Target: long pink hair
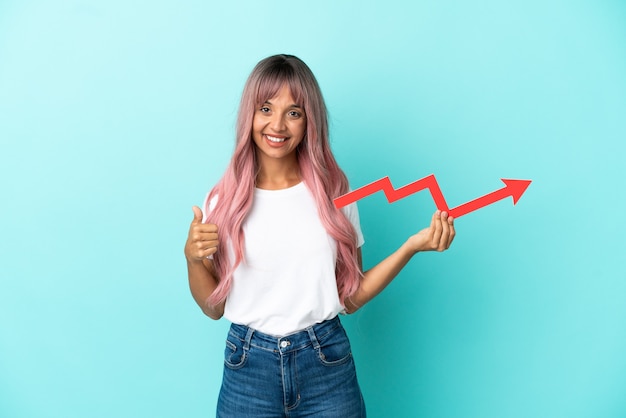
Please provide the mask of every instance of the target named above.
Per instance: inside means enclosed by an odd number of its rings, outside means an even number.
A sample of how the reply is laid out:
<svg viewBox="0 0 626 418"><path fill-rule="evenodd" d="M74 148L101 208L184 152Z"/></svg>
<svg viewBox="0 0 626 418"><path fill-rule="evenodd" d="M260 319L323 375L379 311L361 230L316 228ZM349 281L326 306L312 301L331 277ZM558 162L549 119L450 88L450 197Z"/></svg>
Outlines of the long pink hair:
<svg viewBox="0 0 626 418"><path fill-rule="evenodd" d="M361 272L357 260L356 233L351 223L343 213L334 206L333 199L348 192L348 180L338 165L331 151L328 136L327 110L318 83L308 66L297 57L290 55L275 55L260 61L252 71L244 87L239 109L236 131L236 147L229 165L221 179L208 195L207 204L217 195L217 204L211 212L205 207L209 222L218 225L221 244L213 259L219 282L217 287L206 302L210 305L215 305L225 300L230 290L234 270L244 259L244 236L242 226L252 206L256 176L258 169L255 146L251 137L253 116L257 107L276 96L282 86L287 84L294 99L305 111L307 124L305 137L296 150L302 180L313 194L321 221L328 233L337 243L336 279L339 296L342 303L358 289ZM230 261L226 242L231 243L235 259Z"/></svg>

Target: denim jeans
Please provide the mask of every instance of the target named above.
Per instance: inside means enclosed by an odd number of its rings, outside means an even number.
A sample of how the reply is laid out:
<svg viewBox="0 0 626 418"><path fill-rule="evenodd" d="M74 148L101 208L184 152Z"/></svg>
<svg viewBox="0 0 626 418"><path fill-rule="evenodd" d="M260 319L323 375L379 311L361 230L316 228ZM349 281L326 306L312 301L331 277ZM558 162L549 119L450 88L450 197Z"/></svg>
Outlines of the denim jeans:
<svg viewBox="0 0 626 418"><path fill-rule="evenodd" d="M226 342L223 379L217 406L217 418L243 417L281 417L362 418L366 416L364 403L358 383L349 341L338 316L299 332L278 338L241 325L232 324Z"/></svg>

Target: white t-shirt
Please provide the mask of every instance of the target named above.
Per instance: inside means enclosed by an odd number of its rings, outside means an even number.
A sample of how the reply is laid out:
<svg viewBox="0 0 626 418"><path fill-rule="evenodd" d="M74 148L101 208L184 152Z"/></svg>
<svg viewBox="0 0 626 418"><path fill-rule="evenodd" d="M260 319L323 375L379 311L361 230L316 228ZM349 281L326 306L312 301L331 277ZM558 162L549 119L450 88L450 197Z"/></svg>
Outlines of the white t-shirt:
<svg viewBox="0 0 626 418"><path fill-rule="evenodd" d="M225 304L224 316L233 323L242 324L271 335L282 336L295 332L335 316L344 309L340 302L337 289L335 271L337 253L336 242L326 231L320 220L314 199L307 186L302 182L290 188L279 190L255 189L253 205L243 226L245 241L245 259L234 271L232 287ZM344 208L346 214L355 228L358 236L357 247L364 243L356 203ZM229 256L234 260L234 255L229 245Z"/></svg>

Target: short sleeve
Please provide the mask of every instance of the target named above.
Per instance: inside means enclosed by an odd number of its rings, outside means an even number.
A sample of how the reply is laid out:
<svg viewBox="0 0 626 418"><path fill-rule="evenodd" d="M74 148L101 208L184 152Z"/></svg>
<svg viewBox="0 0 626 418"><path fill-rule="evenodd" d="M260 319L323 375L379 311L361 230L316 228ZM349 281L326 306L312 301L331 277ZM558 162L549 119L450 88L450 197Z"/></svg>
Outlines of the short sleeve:
<svg viewBox="0 0 626 418"><path fill-rule="evenodd" d="M213 198L209 200L209 198L210 194L208 193L205 198L204 201L202 208L203 214L203 218L202 223L206 223L208 216L210 213L215 207L217 203L218 197L217 195L213 197Z"/></svg>
<svg viewBox="0 0 626 418"><path fill-rule="evenodd" d="M211 199L209 199L209 194L207 194L204 200L203 207L202 205L203 216L202 223L206 223L208 219L208 216L215 207L216 205L218 196L217 195L215 196ZM206 259L213 260L213 254L212 254L206 257L208 258Z"/></svg>
<svg viewBox="0 0 626 418"><path fill-rule="evenodd" d="M358 208L356 202L355 202L346 206L341 209L352 224L355 229L357 236L357 248L361 247L364 243L364 239L360 225L360 222Z"/></svg>

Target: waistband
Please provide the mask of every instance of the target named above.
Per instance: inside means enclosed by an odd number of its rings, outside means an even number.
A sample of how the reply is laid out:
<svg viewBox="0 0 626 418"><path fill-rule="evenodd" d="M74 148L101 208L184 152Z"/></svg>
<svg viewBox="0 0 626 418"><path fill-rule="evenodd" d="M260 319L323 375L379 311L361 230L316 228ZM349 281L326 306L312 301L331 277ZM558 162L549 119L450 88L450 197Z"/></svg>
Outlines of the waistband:
<svg viewBox="0 0 626 418"><path fill-rule="evenodd" d="M311 345L317 350L319 347L319 340L338 329L342 329L342 325L338 316L333 318L311 326L301 331L280 337L275 336L263 333L252 328L238 324L232 324L229 331L229 335L238 339L242 342L244 350L248 350L252 346L265 350L284 353L301 349Z"/></svg>

